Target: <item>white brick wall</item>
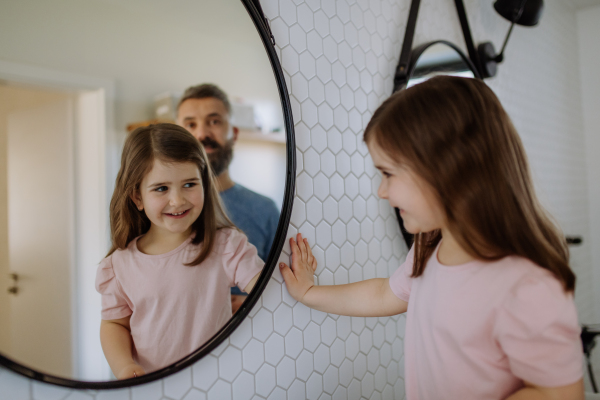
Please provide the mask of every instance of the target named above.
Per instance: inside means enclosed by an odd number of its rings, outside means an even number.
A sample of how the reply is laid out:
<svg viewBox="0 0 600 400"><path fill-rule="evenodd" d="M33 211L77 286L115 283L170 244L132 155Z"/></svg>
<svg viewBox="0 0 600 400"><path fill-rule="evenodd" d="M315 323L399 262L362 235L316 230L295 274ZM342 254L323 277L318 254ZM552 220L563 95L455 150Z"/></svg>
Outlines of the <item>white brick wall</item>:
<svg viewBox="0 0 600 400"><path fill-rule="evenodd" d="M407 252L388 204L375 196L379 178L361 141L362 130L377 106L391 93L392 77L399 55L410 2L406 0L308 0L262 0L263 8L271 22L291 95L297 139L298 171L297 192L288 236L300 231L311 240L319 262L318 279L320 284L349 282L377 276L389 276ZM348 318L312 311L290 299L277 270L261 301L231 338L196 365L162 381L131 389L104 392L70 391L30 381L7 371L0 371L0 399L224 399L268 399L395 398L404 397L403 335L405 318ZM575 12L556 0L549 0L540 26L533 29L516 27L497 77L489 81L510 114L526 145L540 195L568 234L589 235L584 141L582 127ZM414 45L437 39L447 39L464 48L459 22L452 2L423 1ZM491 40L499 48L509 24L495 13L490 2L467 0L466 5L476 42ZM573 250L573 266L580 278L576 299L582 321L592 319L592 291L589 244ZM286 248L281 260L288 259Z"/></svg>

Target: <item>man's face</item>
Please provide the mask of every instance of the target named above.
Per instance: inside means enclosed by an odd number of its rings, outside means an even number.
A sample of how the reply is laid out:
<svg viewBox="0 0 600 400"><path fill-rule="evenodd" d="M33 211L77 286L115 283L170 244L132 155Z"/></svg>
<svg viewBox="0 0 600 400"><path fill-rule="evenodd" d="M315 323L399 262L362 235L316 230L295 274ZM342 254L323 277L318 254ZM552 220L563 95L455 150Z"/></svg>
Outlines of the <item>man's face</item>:
<svg viewBox="0 0 600 400"><path fill-rule="evenodd" d="M217 176L227 169L232 157L233 144L237 139L238 129L230 125L228 112L223 102L215 98L209 97L200 99L187 99L179 106L177 117L177 123L181 126L185 128L203 144L214 171Z"/></svg>

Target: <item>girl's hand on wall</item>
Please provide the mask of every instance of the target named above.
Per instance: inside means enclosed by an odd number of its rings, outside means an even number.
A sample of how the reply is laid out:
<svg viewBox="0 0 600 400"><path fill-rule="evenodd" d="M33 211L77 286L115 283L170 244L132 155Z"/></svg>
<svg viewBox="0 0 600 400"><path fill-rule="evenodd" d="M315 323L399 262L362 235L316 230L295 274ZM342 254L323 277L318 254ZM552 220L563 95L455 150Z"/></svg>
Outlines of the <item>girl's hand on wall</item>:
<svg viewBox="0 0 600 400"><path fill-rule="evenodd" d="M119 380L132 378L137 377L138 377L145 374L145 370L139 365L134 363L128 365L121 370L116 377Z"/></svg>
<svg viewBox="0 0 600 400"><path fill-rule="evenodd" d="M291 269L284 263L280 263L280 270L285 281L288 290L291 296L296 300L302 302L305 295L314 285L314 273L317 267L317 263L308 244L307 239L303 239L299 232L296 239L290 237L290 245L292 254Z"/></svg>

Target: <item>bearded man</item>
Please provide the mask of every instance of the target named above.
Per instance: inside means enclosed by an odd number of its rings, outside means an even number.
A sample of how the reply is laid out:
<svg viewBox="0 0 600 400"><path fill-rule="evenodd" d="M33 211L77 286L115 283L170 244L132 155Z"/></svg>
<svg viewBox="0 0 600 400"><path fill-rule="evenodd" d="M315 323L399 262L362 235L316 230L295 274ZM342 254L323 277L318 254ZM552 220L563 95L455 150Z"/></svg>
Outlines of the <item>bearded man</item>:
<svg viewBox="0 0 600 400"><path fill-rule="evenodd" d="M216 177L219 191L229 217L236 226L246 234L250 243L256 247L260 258L265 260L270 250L275 234L279 219L279 212L275 204L271 199L254 192L235 182L231 179L228 169L233 156L233 148L239 133L239 129L231 124L231 106L226 93L214 84L201 84L187 89L178 103L177 112L177 123L185 128L203 144ZM244 300L238 288L232 288L232 305L234 313Z"/></svg>

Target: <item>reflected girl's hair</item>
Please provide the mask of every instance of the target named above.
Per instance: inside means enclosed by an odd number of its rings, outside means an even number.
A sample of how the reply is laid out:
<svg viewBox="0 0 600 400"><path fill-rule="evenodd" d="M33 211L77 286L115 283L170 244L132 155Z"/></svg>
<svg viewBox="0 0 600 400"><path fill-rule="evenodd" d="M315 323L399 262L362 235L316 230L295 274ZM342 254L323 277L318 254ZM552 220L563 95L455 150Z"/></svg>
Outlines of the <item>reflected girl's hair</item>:
<svg viewBox="0 0 600 400"><path fill-rule="evenodd" d="M562 283L566 291L574 291L575 277L568 264L569 255L565 237L541 205L535 194L526 156L522 143L510 119L492 90L480 80L445 76L439 76L393 95L382 104L374 114L364 133L364 139L367 144L375 144L395 162L404 163L433 188L444 211L449 229L462 248L475 258L485 260L496 260L509 255L521 256L552 272ZM426 263L441 239L441 231L436 231L415 234L413 277L418 277L423 273Z"/></svg>
<svg viewBox="0 0 600 400"><path fill-rule="evenodd" d="M190 162L196 164L200 172L204 193L204 203L202 213L192 225L192 230L195 235L191 243L195 244L204 243L197 258L187 265L198 265L207 258L213 247L217 230L224 228L234 228L223 208L216 186L215 178L203 147L198 140L182 127L172 124L162 123L136 129L128 136L123 149L121 164L110 206L110 218L112 246L107 256L119 249L125 249L133 239L147 232L151 224L144 211L139 211L132 199L132 195L139 190L142 180L151 169L155 160L171 163L179 163Z"/></svg>

